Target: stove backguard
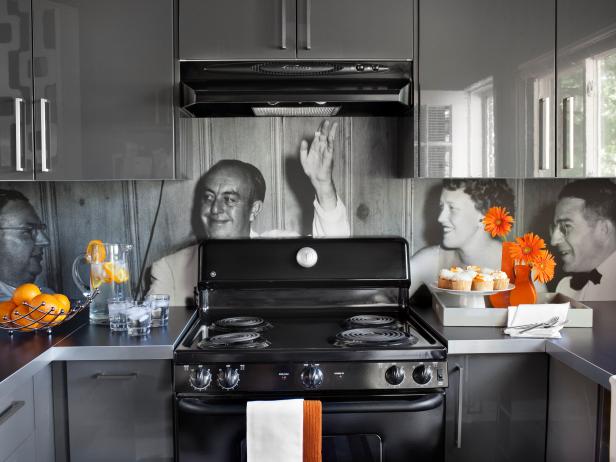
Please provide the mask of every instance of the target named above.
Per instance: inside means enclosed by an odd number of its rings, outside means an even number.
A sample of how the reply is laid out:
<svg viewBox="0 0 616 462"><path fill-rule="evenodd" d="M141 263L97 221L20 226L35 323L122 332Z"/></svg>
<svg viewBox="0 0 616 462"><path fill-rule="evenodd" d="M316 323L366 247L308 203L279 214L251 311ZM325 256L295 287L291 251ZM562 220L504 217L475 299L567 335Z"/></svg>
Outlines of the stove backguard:
<svg viewBox="0 0 616 462"><path fill-rule="evenodd" d="M410 282L410 273L408 265L408 243L402 237L385 238L314 239L310 238L208 240L200 245L200 280L197 293L201 316L213 308L262 308L274 307L279 310L286 308L339 308L381 308L406 307Z"/></svg>

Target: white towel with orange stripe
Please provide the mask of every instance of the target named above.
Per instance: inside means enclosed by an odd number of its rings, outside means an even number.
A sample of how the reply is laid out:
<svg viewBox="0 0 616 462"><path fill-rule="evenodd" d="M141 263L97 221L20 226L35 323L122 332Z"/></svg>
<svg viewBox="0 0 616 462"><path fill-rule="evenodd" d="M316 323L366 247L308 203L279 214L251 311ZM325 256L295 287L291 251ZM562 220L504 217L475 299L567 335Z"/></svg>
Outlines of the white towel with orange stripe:
<svg viewBox="0 0 616 462"><path fill-rule="evenodd" d="M254 401L247 403L247 462L321 462L322 440L322 414L320 401L305 401L301 399L288 399L290 400Z"/></svg>

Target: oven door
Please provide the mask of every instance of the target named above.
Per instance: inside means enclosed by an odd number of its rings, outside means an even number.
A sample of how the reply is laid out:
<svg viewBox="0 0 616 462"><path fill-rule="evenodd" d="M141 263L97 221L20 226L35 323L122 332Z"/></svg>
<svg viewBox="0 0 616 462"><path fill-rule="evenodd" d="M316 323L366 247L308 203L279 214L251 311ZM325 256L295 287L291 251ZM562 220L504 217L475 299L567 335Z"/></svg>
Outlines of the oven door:
<svg viewBox="0 0 616 462"><path fill-rule="evenodd" d="M376 397L351 400L333 400L321 397L323 405L323 462L330 462L425 462L444 461L444 392L432 392L428 394L418 394L390 397ZM176 443L177 459L181 462L188 462L209 460L220 462L245 462L246 414L246 401L212 400L201 398L178 397L176 401Z"/></svg>

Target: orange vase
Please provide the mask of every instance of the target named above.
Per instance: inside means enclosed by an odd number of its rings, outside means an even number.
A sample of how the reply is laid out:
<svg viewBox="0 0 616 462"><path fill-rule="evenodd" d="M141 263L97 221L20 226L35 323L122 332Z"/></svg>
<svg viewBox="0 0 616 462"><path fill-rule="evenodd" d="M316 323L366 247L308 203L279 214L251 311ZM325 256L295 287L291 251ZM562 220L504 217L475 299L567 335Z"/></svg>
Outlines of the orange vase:
<svg viewBox="0 0 616 462"><path fill-rule="evenodd" d="M511 256L510 248L516 244L513 242L502 242L501 271L505 272L512 283L514 280L514 262ZM500 292L493 295L489 296L491 306L495 308L505 308L509 306L509 302L510 296L509 292Z"/></svg>
<svg viewBox="0 0 616 462"><path fill-rule="evenodd" d="M536 303L537 295L531 276L531 267L527 265L517 265L514 267L515 277L515 288L510 293L510 306L516 306L522 304L532 304Z"/></svg>

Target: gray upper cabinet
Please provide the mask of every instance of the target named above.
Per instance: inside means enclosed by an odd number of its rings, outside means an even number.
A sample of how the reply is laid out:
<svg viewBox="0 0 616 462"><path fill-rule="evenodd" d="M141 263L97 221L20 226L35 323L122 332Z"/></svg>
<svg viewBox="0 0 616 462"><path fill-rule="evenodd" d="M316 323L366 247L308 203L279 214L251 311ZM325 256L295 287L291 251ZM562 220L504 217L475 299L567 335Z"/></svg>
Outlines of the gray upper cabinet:
<svg viewBox="0 0 616 462"><path fill-rule="evenodd" d="M297 29L298 33L297 58L302 59L362 59L401 60L412 59L413 16L412 0L335 0L297 0Z"/></svg>
<svg viewBox="0 0 616 462"><path fill-rule="evenodd" d="M32 107L32 80L30 71L31 53L31 11L30 0L0 0L0 180L33 180Z"/></svg>
<svg viewBox="0 0 616 462"><path fill-rule="evenodd" d="M554 161L548 166L539 166L535 150L548 149L547 156L554 156L553 127L546 134L540 133L538 119L540 106L545 112L546 123L554 119L554 66L555 0L465 0L419 0L419 35L418 47L419 119L418 128L419 156L419 175L426 177L531 177L541 167L551 169L550 177L554 175ZM543 145L541 136L547 136Z"/></svg>
<svg viewBox="0 0 616 462"><path fill-rule="evenodd" d="M616 76L616 2L603 0L558 0L557 18L556 57L557 78L556 103L557 116L556 120L557 176L568 177L616 177Z"/></svg>
<svg viewBox="0 0 616 462"><path fill-rule="evenodd" d="M174 1L168 0L32 0L33 34L34 110L36 171L35 178L45 180L79 180L161 178L174 178L174 111L173 107L174 63Z"/></svg>
<svg viewBox="0 0 616 462"><path fill-rule="evenodd" d="M303 59L308 60L355 59L404 60L412 58L412 36L413 15L412 0L227 0L179 0L179 52L181 60L224 60Z"/></svg>
<svg viewBox="0 0 616 462"><path fill-rule="evenodd" d="M290 59L295 58L296 39L296 5L295 0L179 0L179 23L180 39L179 46L180 60L229 60Z"/></svg>

